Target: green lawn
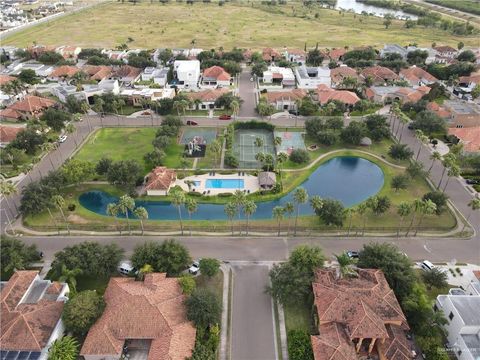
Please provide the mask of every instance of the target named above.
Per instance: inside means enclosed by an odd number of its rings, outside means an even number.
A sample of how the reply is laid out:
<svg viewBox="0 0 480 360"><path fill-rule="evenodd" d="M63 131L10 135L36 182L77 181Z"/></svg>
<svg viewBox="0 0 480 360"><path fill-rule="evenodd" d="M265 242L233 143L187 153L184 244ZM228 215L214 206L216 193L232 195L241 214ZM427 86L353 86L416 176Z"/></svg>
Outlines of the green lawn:
<svg viewBox="0 0 480 360"><path fill-rule="evenodd" d="M105 291L109 281L109 277L100 276L96 277L80 275L77 279L77 291L91 290L95 290L99 295L103 295Z"/></svg>
<svg viewBox="0 0 480 360"><path fill-rule="evenodd" d="M291 330L303 330L310 333L311 319L311 310L308 304L299 302L294 304L288 305L284 307L285 320L285 324L287 333Z"/></svg>
<svg viewBox="0 0 480 360"><path fill-rule="evenodd" d="M223 292L223 273L220 269L217 274L211 278L204 275L200 275L195 277L196 287L200 289L205 289L210 291L216 295L220 302L222 302Z"/></svg>
<svg viewBox="0 0 480 360"><path fill-rule="evenodd" d="M151 168L144 162L144 155L153 150L152 142L155 138L156 128L147 127L149 128L103 128L93 133L75 157L81 160L96 162L104 157L108 157L116 161L121 160L134 160L141 164L144 168L146 174ZM183 153L184 146L176 143L176 139L172 139L172 144L166 150L165 166L172 168L176 168L180 167L180 160Z"/></svg>
<svg viewBox="0 0 480 360"><path fill-rule="evenodd" d="M303 48L305 43L311 48L317 43L327 47L359 46L370 45L381 47L386 43L397 43L403 46L414 41L421 46L430 46L432 42L456 46L460 40L467 46L478 46L477 36L463 37L453 35L437 28L426 28L419 26L409 29L405 28L403 21L393 20L390 28L386 29L381 18L368 17L321 8L317 6L305 7L299 2L290 3L286 6L263 6L257 2L253 2L253 6L246 3L228 3L220 7L216 3L206 4L197 1L193 6L172 1L168 5L147 1L134 5L130 2L110 2L26 29L13 34L3 40L3 45L29 46L34 42L56 46L71 44L83 47L99 47L114 48L122 43L127 43L130 48L188 48L195 38L195 46L206 49L222 47L229 49L235 47L260 49L267 46L281 48L285 46ZM131 19L141 19L133 27Z"/></svg>

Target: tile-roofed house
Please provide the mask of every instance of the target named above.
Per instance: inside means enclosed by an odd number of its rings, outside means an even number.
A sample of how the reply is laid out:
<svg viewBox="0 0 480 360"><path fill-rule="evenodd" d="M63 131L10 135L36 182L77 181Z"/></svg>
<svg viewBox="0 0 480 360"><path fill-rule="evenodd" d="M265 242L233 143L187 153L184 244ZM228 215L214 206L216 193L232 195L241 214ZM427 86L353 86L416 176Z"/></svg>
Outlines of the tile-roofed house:
<svg viewBox="0 0 480 360"><path fill-rule="evenodd" d="M97 66L93 65L84 65L81 70L89 76L90 76L91 81L92 80L100 81L104 79L108 79L112 74L113 72L113 68L109 66L101 65Z"/></svg>
<svg viewBox="0 0 480 360"><path fill-rule="evenodd" d="M279 91L267 92L265 96L268 103L273 105L277 110L297 110L297 101L307 96L307 91L302 89L295 89L288 91Z"/></svg>
<svg viewBox="0 0 480 360"><path fill-rule="evenodd" d="M50 99L40 97L31 95L28 95L23 99L14 103L2 111L0 115L7 117L8 116L21 116L17 120L21 119L26 120L39 117L43 112L43 111L52 106L56 105L56 102Z"/></svg>
<svg viewBox="0 0 480 360"><path fill-rule="evenodd" d="M136 81L140 76L143 70L129 65L123 65L115 70L112 75L113 78L117 79L121 82L126 84L130 84Z"/></svg>
<svg viewBox="0 0 480 360"><path fill-rule="evenodd" d="M64 328L61 316L65 301L69 299L65 296L69 290L68 285L41 279L38 275L38 271L16 271L7 283L2 283L0 295L2 318L0 332L0 348L3 353L9 351L13 353L18 351L35 352L40 360L46 360L49 347L55 340L63 335Z"/></svg>
<svg viewBox="0 0 480 360"><path fill-rule="evenodd" d="M470 76L463 76L459 77L458 82L459 80L459 85L461 88L465 88L469 90L470 92L476 87L474 86L480 85L480 71L475 72L477 73L471 73Z"/></svg>
<svg viewBox="0 0 480 360"><path fill-rule="evenodd" d="M380 66L371 66L373 67L368 67L362 70L361 74L365 79L370 78L374 85L381 85L386 83L392 81L398 80L398 76L395 72L390 69L386 67Z"/></svg>
<svg viewBox="0 0 480 360"><path fill-rule="evenodd" d="M104 295L106 306L102 315L91 328L79 353L87 360L102 359L107 358L111 360L121 358L125 345L128 353L128 344L134 341L142 341L146 344L142 358L150 360L182 360L191 356L195 342L196 330L192 323L186 319L186 312L184 304L185 296L182 291L177 278L167 278L165 273L151 273L146 275L144 281L136 281L132 278L111 278Z"/></svg>
<svg viewBox="0 0 480 360"><path fill-rule="evenodd" d="M277 50L270 48L264 48L262 51L262 59L267 62L273 62L277 60L280 60L281 56L281 55Z"/></svg>
<svg viewBox="0 0 480 360"><path fill-rule="evenodd" d="M9 126L0 125L0 147L4 146L14 140L19 132L24 129L23 127L19 127Z"/></svg>
<svg viewBox="0 0 480 360"><path fill-rule="evenodd" d="M61 55L66 59L77 59L79 53L81 52L82 48L77 46L71 46L66 45L55 48L57 49L54 50Z"/></svg>
<svg viewBox="0 0 480 360"><path fill-rule="evenodd" d="M2 86L9 83L10 82L16 79L15 77L7 75L0 74L0 86Z"/></svg>
<svg viewBox="0 0 480 360"><path fill-rule="evenodd" d="M219 108L215 106L215 101L223 95L228 93L231 91L226 88L217 88L213 89L207 89L196 92L190 92L186 93L187 97L192 101L192 105L189 108L193 110L197 109L201 110L205 110Z"/></svg>
<svg viewBox="0 0 480 360"><path fill-rule="evenodd" d="M389 103L393 101L399 101L403 103L407 103L416 102L420 100L423 96L429 93L430 88L425 86L415 87L384 86L372 86L372 87L365 89L365 96L370 100L374 101L378 103Z"/></svg>
<svg viewBox="0 0 480 360"><path fill-rule="evenodd" d="M317 87L316 92L317 101L322 105L334 100L338 101L351 106L356 104L360 99L355 93L350 91L344 90L340 90L332 89L327 86L322 84Z"/></svg>
<svg viewBox="0 0 480 360"><path fill-rule="evenodd" d="M405 360L410 359L409 347L404 331L409 329L406 319L395 296L389 286L381 270L371 269L357 269L356 277L340 278L337 273L337 269L318 269L315 273L315 279L312 285L319 326L319 334L311 337L315 360L340 359L354 360L373 354L378 354L380 359L391 360Z"/></svg>
<svg viewBox="0 0 480 360"><path fill-rule="evenodd" d="M336 61L341 60L347 51L347 50L343 48L339 48L337 49L333 49L329 51L328 52L328 56L331 60Z"/></svg>
<svg viewBox="0 0 480 360"><path fill-rule="evenodd" d="M444 106L437 104L439 103L434 102L430 102L426 104L426 109L433 112L440 117L444 119L450 119L451 117L451 112L447 110Z"/></svg>
<svg viewBox="0 0 480 360"><path fill-rule="evenodd" d="M330 70L331 82L331 86L333 87L337 87L342 83L345 78L352 78L357 80L357 82L361 80L360 76L355 69L349 67L345 65L341 65L340 67L334 68Z"/></svg>
<svg viewBox="0 0 480 360"><path fill-rule="evenodd" d="M438 82L438 79L420 67L414 65L407 69L402 69L399 74L400 78L408 82L412 86L430 85L430 84Z"/></svg>
<svg viewBox="0 0 480 360"><path fill-rule="evenodd" d="M204 69L202 77L202 85L207 86L215 86L226 87L230 86L231 82L231 75L227 72L226 72L224 68L215 65L211 67Z"/></svg>
<svg viewBox="0 0 480 360"><path fill-rule="evenodd" d="M480 125L475 127L459 128L448 128L448 135L453 135L458 138L463 145L463 151L470 153L480 153Z"/></svg>
<svg viewBox="0 0 480 360"><path fill-rule="evenodd" d="M443 107L448 110L451 114L450 121L448 125L450 127L473 127L480 126L480 107L474 104L458 100L444 100Z"/></svg>
<svg viewBox="0 0 480 360"><path fill-rule="evenodd" d="M159 195L163 196L167 195L171 187L175 183L176 177L176 172L163 166L158 166L153 169L150 173L146 175L145 180L145 189L148 195Z"/></svg>
<svg viewBox="0 0 480 360"><path fill-rule="evenodd" d="M49 79L53 80L57 80L69 78L73 77L76 73L80 72L81 70L75 66L65 65L56 68L48 77Z"/></svg>
<svg viewBox="0 0 480 360"><path fill-rule="evenodd" d="M436 46L438 47L434 47L434 49L437 53L438 56L442 58L454 58L457 54L458 53L457 49L454 48L450 46Z"/></svg>
<svg viewBox="0 0 480 360"><path fill-rule="evenodd" d="M14 121L18 121L22 120L22 114L19 112L13 109L7 108L0 110L0 119L3 120Z"/></svg>

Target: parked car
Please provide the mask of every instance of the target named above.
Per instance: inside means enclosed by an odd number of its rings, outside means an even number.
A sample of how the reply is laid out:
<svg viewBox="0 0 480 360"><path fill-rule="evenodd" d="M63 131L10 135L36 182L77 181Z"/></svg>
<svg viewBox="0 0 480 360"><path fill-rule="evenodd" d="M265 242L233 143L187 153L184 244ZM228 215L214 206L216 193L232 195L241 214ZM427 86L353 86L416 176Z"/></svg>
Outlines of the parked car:
<svg viewBox="0 0 480 360"><path fill-rule="evenodd" d="M430 261L426 260L424 260L420 265L421 269L425 271L429 271L435 268L435 264L434 266Z"/></svg>
<svg viewBox="0 0 480 360"><path fill-rule="evenodd" d="M194 261L188 270L189 273L193 275L197 275L199 271L200 267L200 262L201 261L198 260Z"/></svg>
<svg viewBox="0 0 480 360"><path fill-rule="evenodd" d="M130 262L126 261L122 262L118 265L117 270L121 275L128 276L131 274L136 274L138 271L132 266Z"/></svg>
<svg viewBox="0 0 480 360"><path fill-rule="evenodd" d="M196 126L199 124L195 121L189 120L187 120L186 124L190 126Z"/></svg>
<svg viewBox="0 0 480 360"><path fill-rule="evenodd" d="M67 136L65 135L61 135L63 136L60 136L58 141L59 143L63 143L67 140Z"/></svg>
<svg viewBox="0 0 480 360"><path fill-rule="evenodd" d="M408 129L410 130L414 130L414 128L413 124L408 124Z"/></svg>
<svg viewBox="0 0 480 360"><path fill-rule="evenodd" d="M350 250L345 253L351 258L354 259L358 259L359 257L359 252L357 251L352 251Z"/></svg>
<svg viewBox="0 0 480 360"><path fill-rule="evenodd" d="M292 115L298 116L300 114L298 110L288 110L288 113Z"/></svg>
<svg viewBox="0 0 480 360"><path fill-rule="evenodd" d="M223 114L219 116L219 120L231 120L231 116L226 114Z"/></svg>
<svg viewBox="0 0 480 360"><path fill-rule="evenodd" d="M466 179L466 183L470 185L473 185L480 184L480 180L470 179Z"/></svg>

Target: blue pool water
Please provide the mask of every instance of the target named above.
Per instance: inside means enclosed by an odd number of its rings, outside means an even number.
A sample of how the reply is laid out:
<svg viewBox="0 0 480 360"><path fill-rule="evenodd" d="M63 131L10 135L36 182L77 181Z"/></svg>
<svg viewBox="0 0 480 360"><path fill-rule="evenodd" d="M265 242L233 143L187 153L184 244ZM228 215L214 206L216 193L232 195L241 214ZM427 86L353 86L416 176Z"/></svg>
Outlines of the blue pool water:
<svg viewBox="0 0 480 360"><path fill-rule="evenodd" d="M244 180L242 179L207 179L206 181L205 188L208 189L243 189L244 187Z"/></svg>
<svg viewBox="0 0 480 360"><path fill-rule="evenodd" d="M384 177L382 170L375 164L365 159L354 157L336 157L319 166L301 186L306 189L310 197L318 195L324 198L331 198L339 200L347 207L355 205L374 195L383 187ZM102 191L91 191L83 194L79 197L80 204L89 210L102 215L106 215L106 208L108 203L115 202L119 199ZM160 220L177 220L177 213L169 202L163 201L151 201L137 200L135 205L145 207L149 214L149 219ZM223 205L213 204L198 204L198 211L192 215L192 219L199 220L208 220L227 219ZM276 206L282 206L288 202L293 202L293 191L279 199L271 201L257 203L257 209L252 218L257 219L272 219L272 209ZM311 215L313 211L309 204L302 204L300 208L300 215Z"/></svg>

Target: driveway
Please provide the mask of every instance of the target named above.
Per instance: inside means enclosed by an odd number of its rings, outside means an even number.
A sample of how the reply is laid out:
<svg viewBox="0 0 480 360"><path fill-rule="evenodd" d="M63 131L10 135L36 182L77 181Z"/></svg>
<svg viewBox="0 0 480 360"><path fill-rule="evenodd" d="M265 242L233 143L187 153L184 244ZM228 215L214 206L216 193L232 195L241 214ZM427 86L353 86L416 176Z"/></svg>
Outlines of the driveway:
<svg viewBox="0 0 480 360"><path fill-rule="evenodd" d="M254 85L255 83L250 80L251 76L249 67L245 67L247 68L243 68L241 73L239 76L239 95L243 101L241 105L239 113L239 117L250 117L254 118L258 116L255 111L256 105L255 94L256 90Z"/></svg>
<svg viewBox="0 0 480 360"><path fill-rule="evenodd" d="M275 331L273 317L271 296L265 293L265 286L268 281L268 266L264 265L245 265L232 265L234 277L232 316L232 330L231 359L236 360L276 360Z"/></svg>

